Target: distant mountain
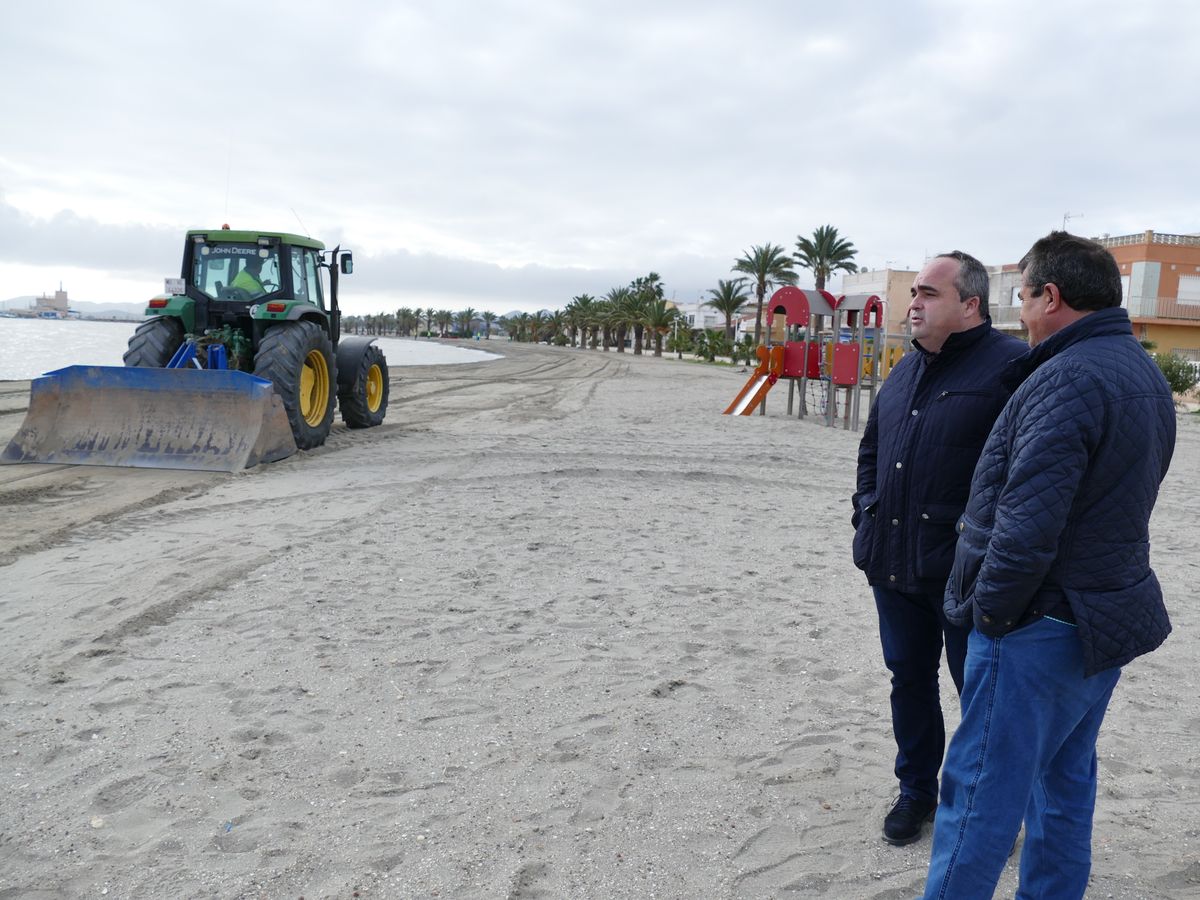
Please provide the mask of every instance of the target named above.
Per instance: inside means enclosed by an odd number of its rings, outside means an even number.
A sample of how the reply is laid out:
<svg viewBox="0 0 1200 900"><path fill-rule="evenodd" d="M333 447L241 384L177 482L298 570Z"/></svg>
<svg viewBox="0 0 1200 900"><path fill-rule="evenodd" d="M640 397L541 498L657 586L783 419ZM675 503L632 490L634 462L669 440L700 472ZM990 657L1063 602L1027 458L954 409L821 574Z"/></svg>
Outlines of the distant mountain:
<svg viewBox="0 0 1200 900"><path fill-rule="evenodd" d="M499 319L508 319L522 316L520 315L528 314L523 310L515 310L499 316ZM543 316L551 316L555 310L543 309L539 311Z"/></svg>
<svg viewBox="0 0 1200 900"><path fill-rule="evenodd" d="M27 296L16 297L8 300L0 301L0 309L26 309L32 307L37 298L32 294Z"/></svg>
<svg viewBox="0 0 1200 900"><path fill-rule="evenodd" d="M141 320L147 306L146 302L136 303L72 301L70 303L70 308L77 311L85 318L91 318Z"/></svg>

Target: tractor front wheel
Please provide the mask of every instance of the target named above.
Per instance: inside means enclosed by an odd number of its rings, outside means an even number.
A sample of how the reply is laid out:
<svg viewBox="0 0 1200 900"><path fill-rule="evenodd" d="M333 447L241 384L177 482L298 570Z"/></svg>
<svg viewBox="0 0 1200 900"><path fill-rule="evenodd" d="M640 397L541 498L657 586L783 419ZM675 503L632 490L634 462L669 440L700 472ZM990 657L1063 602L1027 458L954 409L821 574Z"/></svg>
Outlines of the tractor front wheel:
<svg viewBox="0 0 1200 900"><path fill-rule="evenodd" d="M184 326L178 318L166 316L151 319L140 324L128 341L128 348L123 357L125 367L138 367L165 368L184 340Z"/></svg>
<svg viewBox="0 0 1200 900"><path fill-rule="evenodd" d="M343 421L351 428L373 427L381 424L385 417L389 394L389 375L384 354L376 345L370 344L364 348L359 358L353 381L339 391L338 399Z"/></svg>
<svg viewBox="0 0 1200 900"><path fill-rule="evenodd" d="M263 337L255 357L254 374L271 382L282 400L298 449L310 449L323 445L329 433L334 413L336 370L331 342L323 329L311 320L286 323L270 328Z"/></svg>

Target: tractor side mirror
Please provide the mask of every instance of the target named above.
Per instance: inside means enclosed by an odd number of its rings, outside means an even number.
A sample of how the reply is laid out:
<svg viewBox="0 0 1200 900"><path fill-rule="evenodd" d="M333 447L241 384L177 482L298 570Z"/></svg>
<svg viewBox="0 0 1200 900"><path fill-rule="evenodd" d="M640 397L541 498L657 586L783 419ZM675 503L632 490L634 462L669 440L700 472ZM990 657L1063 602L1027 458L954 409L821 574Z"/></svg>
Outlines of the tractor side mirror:
<svg viewBox="0 0 1200 900"><path fill-rule="evenodd" d="M353 260L351 252L346 252L341 255L340 266L341 273L348 275L353 272Z"/></svg>

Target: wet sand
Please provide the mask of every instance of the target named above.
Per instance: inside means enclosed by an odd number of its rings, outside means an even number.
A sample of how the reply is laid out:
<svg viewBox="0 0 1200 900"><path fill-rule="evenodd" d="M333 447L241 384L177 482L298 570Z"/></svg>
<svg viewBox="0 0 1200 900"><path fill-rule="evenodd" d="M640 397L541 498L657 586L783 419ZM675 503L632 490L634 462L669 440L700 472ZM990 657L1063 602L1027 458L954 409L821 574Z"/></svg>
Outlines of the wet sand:
<svg viewBox="0 0 1200 900"><path fill-rule="evenodd" d="M505 360L483 364L396 369L387 423L367 432L336 428L325 448L237 475L80 467L0 466L0 786L0 897L912 898L923 884L929 838L899 850L880 841L879 824L895 793L886 682L869 590L849 559L849 510L857 435L787 418L773 393L767 417L721 417L746 375L691 362L487 341ZM1127 666L1101 737L1092 897L1189 899L1200 893L1200 704L1196 659L1200 421L1182 417L1176 457L1152 522L1153 557L1176 627L1165 647ZM0 382L0 440L16 431L28 385ZM1015 857L997 896L1013 895ZM949 725L956 719L947 676Z"/></svg>

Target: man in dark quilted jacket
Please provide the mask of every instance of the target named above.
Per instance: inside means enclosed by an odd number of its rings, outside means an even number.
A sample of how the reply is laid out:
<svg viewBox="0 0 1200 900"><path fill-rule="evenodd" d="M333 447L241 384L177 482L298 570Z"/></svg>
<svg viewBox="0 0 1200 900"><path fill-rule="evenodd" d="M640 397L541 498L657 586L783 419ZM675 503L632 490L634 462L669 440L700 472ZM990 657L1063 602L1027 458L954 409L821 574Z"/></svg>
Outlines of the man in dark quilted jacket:
<svg viewBox="0 0 1200 900"><path fill-rule="evenodd" d="M1031 351L1014 365L1010 380L1020 383L997 421L975 471L944 601L947 619L974 628L968 640L961 722L947 752L925 897L947 900L990 898L1024 820L1018 898L1083 898L1090 872L1092 823L1096 789L1096 737L1123 664L1160 646L1171 630L1160 587L1149 563L1148 520L1174 448L1175 406L1164 376L1135 339L1121 300L1120 275L1113 257L1097 243L1056 231L1034 244L1022 261L1021 318L1029 333Z"/></svg>
<svg viewBox="0 0 1200 900"><path fill-rule="evenodd" d="M999 382L1004 366L1028 349L1022 341L993 330L987 310L989 282L986 270L975 258L957 251L930 259L914 281L909 315L916 352L908 353L891 372L871 410L858 455L857 489L853 499L854 561L865 572L876 602L884 661L892 676L890 697L899 795L883 822L882 839L896 846L916 841L936 808L939 770L946 745L940 697L939 674L944 642L949 671L957 689L961 690L967 629L947 625L942 609L944 589L953 558L957 519L965 508L973 469L992 426L1010 393Z"/></svg>

